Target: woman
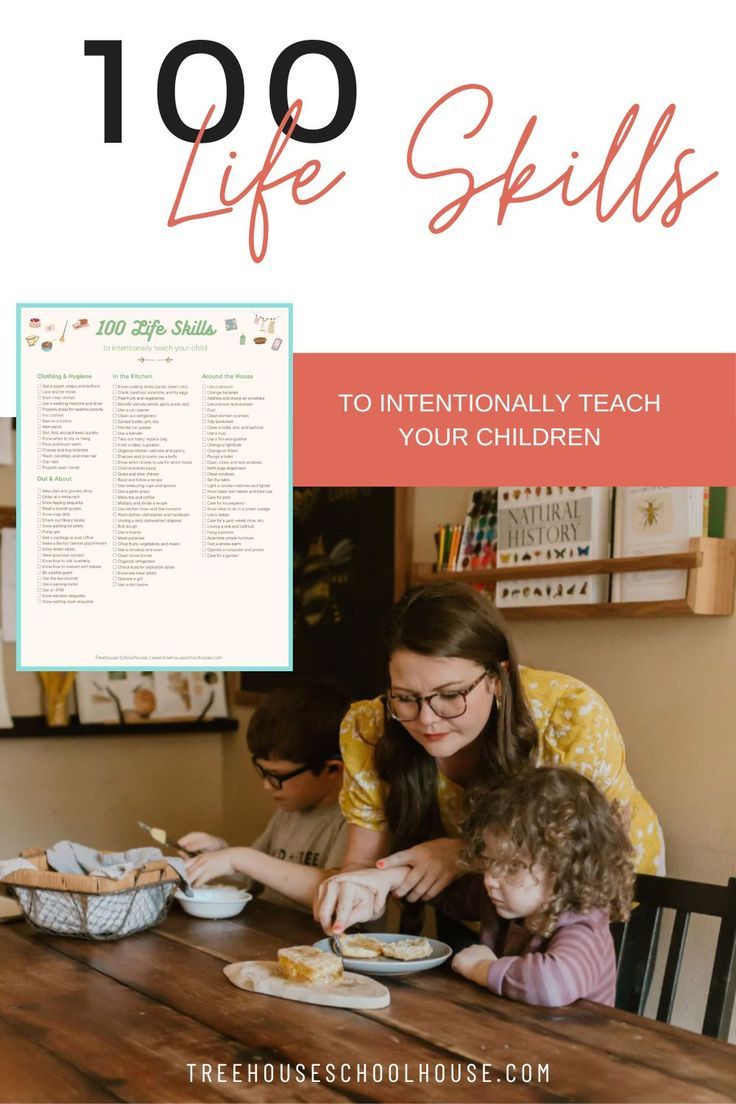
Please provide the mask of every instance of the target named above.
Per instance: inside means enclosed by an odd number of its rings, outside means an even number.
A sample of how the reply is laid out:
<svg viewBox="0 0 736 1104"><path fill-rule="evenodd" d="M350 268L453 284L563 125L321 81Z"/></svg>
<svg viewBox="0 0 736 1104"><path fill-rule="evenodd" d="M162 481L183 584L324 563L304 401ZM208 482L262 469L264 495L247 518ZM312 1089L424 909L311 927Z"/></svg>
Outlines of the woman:
<svg viewBox="0 0 736 1104"><path fill-rule="evenodd" d="M389 686L385 698L354 703L343 722L340 739L346 772L340 802L349 826L343 871L404 866L411 868L395 895L413 901L430 900L467 869L459 865L465 789L499 774L514 774L530 764L565 765L589 777L609 800L618 802L629 825L636 869L648 873L663 872L664 847L656 815L635 786L626 768L622 739L610 710L595 691L570 676L519 667L504 624L489 598L461 582L436 582L409 592L393 609L387 632ZM385 896L374 873L363 885L343 874L322 885L314 911L327 930L376 915Z"/></svg>

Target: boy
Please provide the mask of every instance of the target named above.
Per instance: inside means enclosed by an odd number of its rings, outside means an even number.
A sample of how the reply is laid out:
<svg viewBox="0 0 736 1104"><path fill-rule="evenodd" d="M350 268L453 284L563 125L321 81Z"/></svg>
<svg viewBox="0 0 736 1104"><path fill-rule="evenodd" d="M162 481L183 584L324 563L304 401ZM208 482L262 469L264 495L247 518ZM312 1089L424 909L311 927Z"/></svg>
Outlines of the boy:
<svg viewBox="0 0 736 1104"><path fill-rule="evenodd" d="M262 899L283 905L310 908L313 895L328 870L340 867L348 830L337 802L342 783L342 766L339 747L339 727L351 701L340 687L316 680L304 680L273 691L254 713L247 729L247 740L253 764L277 808L263 833L248 847L230 847L226 841L202 832L190 832L178 841L181 847L200 854L186 863L192 885L197 887L218 878L243 873L257 893L263 887Z"/></svg>

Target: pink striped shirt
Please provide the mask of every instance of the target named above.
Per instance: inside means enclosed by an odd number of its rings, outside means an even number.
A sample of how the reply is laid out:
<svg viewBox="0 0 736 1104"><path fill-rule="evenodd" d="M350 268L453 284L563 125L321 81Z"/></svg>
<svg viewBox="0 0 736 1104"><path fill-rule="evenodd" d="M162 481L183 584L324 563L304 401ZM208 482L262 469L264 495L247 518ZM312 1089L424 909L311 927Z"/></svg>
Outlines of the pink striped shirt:
<svg viewBox="0 0 736 1104"><path fill-rule="evenodd" d="M601 908L584 913L567 912L561 915L551 936L543 938L528 931L522 921L501 919L487 895L480 877L466 876L440 895L437 906L448 914L481 921L480 941L498 956L488 969L488 987L495 994L531 1004L553 1007L566 1005L580 998L612 1006L615 1000L616 965L614 946L607 913Z"/></svg>

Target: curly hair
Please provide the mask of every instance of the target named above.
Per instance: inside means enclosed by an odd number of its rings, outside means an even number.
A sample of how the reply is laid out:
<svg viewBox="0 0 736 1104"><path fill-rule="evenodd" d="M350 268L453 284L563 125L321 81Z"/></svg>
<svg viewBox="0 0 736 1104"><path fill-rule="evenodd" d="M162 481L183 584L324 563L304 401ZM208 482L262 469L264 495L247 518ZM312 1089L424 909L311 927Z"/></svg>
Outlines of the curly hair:
<svg viewBox="0 0 736 1104"><path fill-rule="evenodd" d="M500 681L500 706L494 702L487 722L479 737L481 749L479 779L484 780L526 769L535 759L538 747L538 733L521 688L518 665L506 625L488 596L461 582L438 581L410 590L391 610L386 628L387 662L397 650L406 650L421 655L460 658L474 661ZM399 721L387 717L385 731L376 748L376 764L380 777L390 785L385 809L397 850L444 834L437 801L437 766Z"/></svg>
<svg viewBox="0 0 736 1104"><path fill-rule="evenodd" d="M528 927L544 937L550 936L562 911L584 913L599 907L607 910L612 921L628 919L634 886L633 851L618 803L610 804L591 781L576 771L560 767L539 767L524 773L500 779L490 785L476 785L468 795L468 813L465 823L465 860L487 867L497 865L502 869L538 866L553 879L552 897L543 909L527 920Z"/></svg>

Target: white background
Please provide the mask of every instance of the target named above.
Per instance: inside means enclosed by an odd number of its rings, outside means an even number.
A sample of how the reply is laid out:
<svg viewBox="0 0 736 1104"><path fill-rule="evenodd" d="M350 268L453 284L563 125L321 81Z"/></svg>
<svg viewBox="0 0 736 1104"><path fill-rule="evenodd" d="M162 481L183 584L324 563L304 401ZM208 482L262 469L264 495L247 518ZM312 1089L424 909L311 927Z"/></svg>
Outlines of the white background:
<svg viewBox="0 0 736 1104"><path fill-rule="evenodd" d="M295 351L608 351L727 351L734 347L731 281L734 227L732 4L716 2L485 2L356 4L281 0L261 5L238 2L37 2L4 9L7 34L2 71L5 136L3 241L10 245L0 308L1 414L13 414L14 301L270 300L295 302ZM303 38L323 38L341 45L356 68L358 110L344 136L323 146L292 143L277 167L286 172L314 155L322 160L324 181L344 169L348 175L327 197L298 209L283 188L268 195L272 237L265 262L256 266L247 255L248 199L230 214L167 229L166 222L190 147L165 130L156 106L157 69L172 46L194 37L223 41L238 57L245 76L246 104L240 123L228 138L201 148L189 200L216 207L220 177L231 149L239 151L234 178L244 184L260 167L275 128L268 105L269 71L282 48ZM556 194L511 209L502 228L496 226L498 187L477 197L453 229L435 237L425 227L432 214L458 191L457 181L419 181L408 175L405 160L409 137L425 110L445 91L471 81L491 88L496 104L484 131L470 143L458 137L467 112L435 130L423 161L428 167L468 166L480 180L503 172L529 115L540 117L525 158L537 161L541 184L559 174L576 148L581 186L597 174L619 121L633 102L641 103L641 115L612 176L623 183L636 168L653 125L670 101L678 105L676 117L649 171L653 192L668 178L676 153L694 147L682 170L687 185L717 169L720 177L686 202L675 228L663 229L656 213L641 226L632 220L630 201L604 226L595 220L593 198L569 210ZM83 57L84 38L123 40L123 143L105 146L102 137L102 58ZM327 60L306 58L293 69L288 93L305 98L304 125L321 126L333 115L337 81ZM223 103L224 81L213 59L192 59L180 69L178 100L183 119L197 128L210 102Z"/></svg>

